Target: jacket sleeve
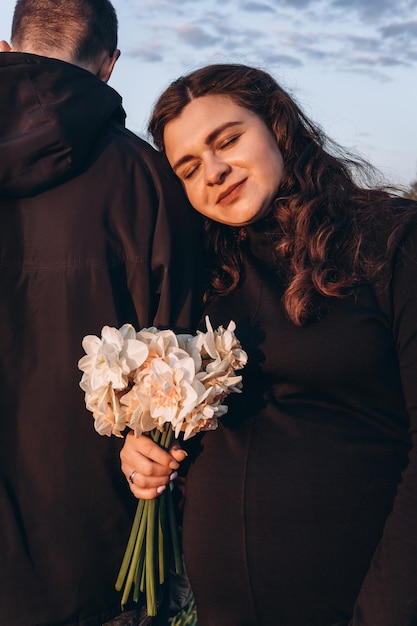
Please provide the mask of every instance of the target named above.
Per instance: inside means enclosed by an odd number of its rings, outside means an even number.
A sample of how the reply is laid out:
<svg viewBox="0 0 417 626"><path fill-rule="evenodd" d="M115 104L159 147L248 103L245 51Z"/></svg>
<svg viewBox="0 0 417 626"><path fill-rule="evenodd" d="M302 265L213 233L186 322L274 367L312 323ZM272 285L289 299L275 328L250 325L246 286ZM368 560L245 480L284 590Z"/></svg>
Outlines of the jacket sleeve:
<svg viewBox="0 0 417 626"><path fill-rule="evenodd" d="M179 179L174 175L165 158L159 154L151 162L149 168L155 188L157 200L157 211L151 256L151 267L157 304L153 320L155 326L174 329L178 332L189 331L194 332L201 315L202 305L204 261L203 228L203 219L189 204Z"/></svg>
<svg viewBox="0 0 417 626"><path fill-rule="evenodd" d="M165 158L147 144L140 144L136 154L122 157L120 180L130 181L125 190L119 189L119 201L122 205L112 213L126 266L126 284L132 304L131 319L125 320L136 324L141 328L153 325L162 328L170 328L177 332L194 331L201 315L204 265L203 250L203 226L201 217L189 204L179 181L170 168ZM115 166L120 167L120 158Z"/></svg>
<svg viewBox="0 0 417 626"><path fill-rule="evenodd" d="M417 624L417 228L407 237L395 263L392 277L390 299L393 335L395 342L406 408L409 416L409 433L411 446L408 465L405 470L394 501L392 510L387 520L381 541L374 555L354 609L352 626L411 626Z"/></svg>

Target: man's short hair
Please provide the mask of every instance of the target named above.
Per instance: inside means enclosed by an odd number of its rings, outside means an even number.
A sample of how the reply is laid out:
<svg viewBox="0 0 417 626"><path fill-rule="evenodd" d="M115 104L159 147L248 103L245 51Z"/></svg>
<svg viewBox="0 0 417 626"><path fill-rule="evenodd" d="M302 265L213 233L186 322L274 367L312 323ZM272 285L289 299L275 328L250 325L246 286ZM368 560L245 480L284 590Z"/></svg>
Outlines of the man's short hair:
<svg viewBox="0 0 417 626"><path fill-rule="evenodd" d="M111 56L117 48L117 37L118 23L115 9L109 0L17 0L13 17L11 38L13 48L23 50L29 45L46 56L49 50L64 50L70 55L74 62L82 64L92 61L105 51Z"/></svg>

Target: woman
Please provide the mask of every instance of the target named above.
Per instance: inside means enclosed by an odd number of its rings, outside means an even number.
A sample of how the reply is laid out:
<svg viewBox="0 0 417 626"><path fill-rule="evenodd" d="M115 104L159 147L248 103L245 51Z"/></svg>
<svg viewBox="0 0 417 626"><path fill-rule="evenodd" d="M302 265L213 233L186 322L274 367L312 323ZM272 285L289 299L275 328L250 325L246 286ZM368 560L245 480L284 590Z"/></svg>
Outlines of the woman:
<svg viewBox="0 0 417 626"><path fill-rule="evenodd" d="M408 626L417 624L417 255L416 204L385 190L359 183L358 173L370 174L369 166L344 155L300 110L293 100L266 72L239 65L208 66L174 82L158 100L149 126L157 146L164 151L194 207L207 218L207 234L212 261L206 308L214 325L235 319L240 340L249 355L242 394L229 403L230 411L217 430L206 433L189 453L183 530L184 556L197 605L199 626ZM178 447L169 454L153 446L147 437L127 439L121 461L126 478L135 470L133 491L137 497L156 497L185 455Z"/></svg>

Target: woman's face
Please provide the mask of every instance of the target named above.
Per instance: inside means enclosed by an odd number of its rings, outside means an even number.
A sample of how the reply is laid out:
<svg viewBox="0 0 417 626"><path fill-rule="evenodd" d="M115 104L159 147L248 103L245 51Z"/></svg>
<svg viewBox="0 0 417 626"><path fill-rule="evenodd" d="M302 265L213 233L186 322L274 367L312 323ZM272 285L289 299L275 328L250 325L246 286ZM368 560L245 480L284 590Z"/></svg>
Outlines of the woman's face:
<svg viewBox="0 0 417 626"><path fill-rule="evenodd" d="M181 115L167 124L164 133L166 155L172 167L182 182L190 202L198 212L213 220L232 226L247 225L264 217L269 211L284 172L283 159L275 138L260 117L247 109L236 105L228 96L208 95L192 100L183 110Z"/></svg>

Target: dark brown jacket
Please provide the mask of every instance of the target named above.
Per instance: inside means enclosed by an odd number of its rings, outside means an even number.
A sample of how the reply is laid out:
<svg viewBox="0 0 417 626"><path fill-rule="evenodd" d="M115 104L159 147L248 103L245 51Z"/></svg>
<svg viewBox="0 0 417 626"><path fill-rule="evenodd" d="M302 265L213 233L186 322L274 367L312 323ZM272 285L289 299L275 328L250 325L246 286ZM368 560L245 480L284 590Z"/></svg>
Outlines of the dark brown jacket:
<svg viewBox="0 0 417 626"><path fill-rule="evenodd" d="M120 610L120 595L113 589L136 503L119 468L119 440L99 436L94 429L91 415L85 409L77 363L82 354L81 340L85 334L99 334L102 326L132 322L137 328L152 325L184 329L194 325L199 297L195 287L199 278L201 241L199 219L183 198L182 191L162 156L124 128L124 114L118 94L87 71L61 61L18 53L2 53L0 57L0 624L4 626L67 625L97 626Z"/></svg>

